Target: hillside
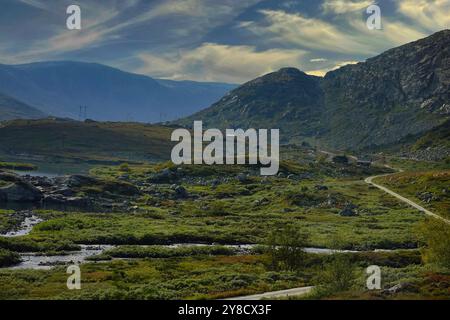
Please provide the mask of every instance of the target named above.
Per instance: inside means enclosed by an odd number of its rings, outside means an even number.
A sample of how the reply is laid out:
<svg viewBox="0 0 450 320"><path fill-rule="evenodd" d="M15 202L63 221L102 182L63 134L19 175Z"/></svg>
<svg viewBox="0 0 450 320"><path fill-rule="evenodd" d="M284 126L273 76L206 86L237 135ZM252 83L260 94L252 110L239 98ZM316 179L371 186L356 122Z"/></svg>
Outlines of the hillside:
<svg viewBox="0 0 450 320"><path fill-rule="evenodd" d="M424 39L390 50L378 56L354 65L349 65L328 73L324 78L313 77L293 68L282 69L249 82L232 91L208 109L175 122L187 126L192 125L192 120L203 120L207 126L220 128L225 126L234 127L281 128L283 142L311 141L323 146L335 149L359 149L371 146L384 145L397 142L406 136L422 134L440 125L450 118L450 30L444 30Z"/></svg>
<svg viewBox="0 0 450 320"><path fill-rule="evenodd" d="M263 128L271 128L275 125L285 133L289 133L291 138L297 135L316 135L316 129L320 126L321 116L323 112L323 94L320 84L320 78L309 76L294 68L285 68L261 77L247 83L231 92L209 108L178 122L185 126L192 125L194 120L203 120L205 126L221 128L231 128L235 127L244 128L252 127Z"/></svg>
<svg viewBox="0 0 450 320"><path fill-rule="evenodd" d="M155 122L172 119L191 114L208 106L236 86L219 83L204 83L189 81L178 81L160 80L141 75L126 72L100 64L64 61L58 62L46 62L17 65L0 65L0 85L1 91L9 95L33 106L50 115L60 117L69 117L73 119L79 119L79 106L87 106L87 118L104 121L124 121Z"/></svg>
<svg viewBox="0 0 450 320"><path fill-rule="evenodd" d="M0 121L17 119L28 118L28 119L43 118L47 116L44 113L36 109L17 100L5 95L0 94Z"/></svg>
<svg viewBox="0 0 450 320"><path fill-rule="evenodd" d="M133 123L118 123L108 122L104 123L88 121L84 122L56 119L45 119L43 120L17 120L4 123L0 126L0 154L11 156L18 155L29 155L53 158L61 158L85 160L139 160L165 160L169 158L171 149L170 136L172 129L166 127Z"/></svg>

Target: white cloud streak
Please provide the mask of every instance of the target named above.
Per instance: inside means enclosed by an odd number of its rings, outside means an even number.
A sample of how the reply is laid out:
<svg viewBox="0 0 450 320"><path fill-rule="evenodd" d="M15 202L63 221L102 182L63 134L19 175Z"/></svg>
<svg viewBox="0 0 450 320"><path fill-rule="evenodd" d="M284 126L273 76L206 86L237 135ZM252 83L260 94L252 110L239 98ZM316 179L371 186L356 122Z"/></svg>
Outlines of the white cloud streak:
<svg viewBox="0 0 450 320"><path fill-rule="evenodd" d="M156 56L151 54L145 53L140 54L139 57L144 64L137 72L178 80L185 79L191 79L201 81L221 81L233 83L241 83L252 79L258 76L289 66L299 66L305 52L300 50L288 50L274 49L263 51L257 51L253 46L232 46L210 43L206 43L192 50L180 52L179 54L170 56Z"/></svg>

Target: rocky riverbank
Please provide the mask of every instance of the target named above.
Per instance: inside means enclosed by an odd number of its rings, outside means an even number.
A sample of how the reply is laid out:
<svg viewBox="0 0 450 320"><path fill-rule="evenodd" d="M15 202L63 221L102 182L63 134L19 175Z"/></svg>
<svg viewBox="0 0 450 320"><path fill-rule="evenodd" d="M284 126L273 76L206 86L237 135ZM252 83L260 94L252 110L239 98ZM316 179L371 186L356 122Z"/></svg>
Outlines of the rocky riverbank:
<svg viewBox="0 0 450 320"><path fill-rule="evenodd" d="M53 178L27 175L22 176L9 172L0 172L0 203L25 203L47 205L55 205L72 207L82 209L98 209L102 211L109 210L127 210L131 199L139 194L139 189L131 184L120 181L104 180L89 176L83 175L73 175L54 177Z"/></svg>

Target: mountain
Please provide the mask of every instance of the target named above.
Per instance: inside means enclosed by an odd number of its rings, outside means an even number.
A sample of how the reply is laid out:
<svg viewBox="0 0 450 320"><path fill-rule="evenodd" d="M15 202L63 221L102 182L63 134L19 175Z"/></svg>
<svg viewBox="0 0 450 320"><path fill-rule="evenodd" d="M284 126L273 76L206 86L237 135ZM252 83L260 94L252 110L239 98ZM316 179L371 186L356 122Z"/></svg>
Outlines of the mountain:
<svg viewBox="0 0 450 320"><path fill-rule="evenodd" d="M30 119L43 118L47 116L44 113L30 106L8 96L0 94L0 121L16 119Z"/></svg>
<svg viewBox="0 0 450 320"><path fill-rule="evenodd" d="M294 68L284 68L277 72L269 74L251 81L236 89L231 92L209 108L177 123L188 126L195 120L203 120L205 126L221 128L246 128L250 127L265 128L271 128L275 124L286 132L294 134L314 135L320 123L320 118L323 111L323 92L320 85L321 78L310 76Z"/></svg>
<svg viewBox="0 0 450 320"><path fill-rule="evenodd" d="M348 65L326 74L324 78L313 77L293 68L285 68L248 82L229 93L209 108L193 115L175 122L185 126L192 125L193 120L203 120L207 127L231 127L280 128L282 142L295 142L301 140L311 141L323 146L338 149L358 149L374 145L383 145L396 142L409 135L421 134L438 126L450 118L450 30L444 30L424 39L392 49L378 56L354 65Z"/></svg>
<svg viewBox="0 0 450 320"><path fill-rule="evenodd" d="M424 39L392 49L376 57L369 59L365 62L346 66L338 70L330 72L324 78L323 87L326 94L327 116L330 120L328 126L329 134L324 138L338 147L377 145L394 142L409 134L418 134L429 130L441 124L445 119L450 117L450 30L444 30Z"/></svg>
<svg viewBox="0 0 450 320"><path fill-rule="evenodd" d="M57 62L46 62L17 65L0 65L0 91L33 106L50 115L78 119L80 115L80 106L87 106L86 115L82 109L81 118L87 117L96 120L151 122L173 119L193 113L209 105L234 87L235 85L216 83L204 83L189 81L174 81L154 79L146 76L126 72L100 64L64 61Z"/></svg>

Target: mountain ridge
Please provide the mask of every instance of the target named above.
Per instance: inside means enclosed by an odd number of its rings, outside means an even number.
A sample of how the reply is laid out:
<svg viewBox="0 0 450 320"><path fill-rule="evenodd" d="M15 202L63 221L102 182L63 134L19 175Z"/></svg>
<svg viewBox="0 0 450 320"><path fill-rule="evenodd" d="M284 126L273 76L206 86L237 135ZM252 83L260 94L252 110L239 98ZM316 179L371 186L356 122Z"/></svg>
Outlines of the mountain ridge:
<svg viewBox="0 0 450 320"><path fill-rule="evenodd" d="M6 95L0 93L0 121L10 120L17 119L34 119L43 118L47 116L47 115L39 110L24 103Z"/></svg>
<svg viewBox="0 0 450 320"><path fill-rule="evenodd" d="M95 120L106 121L126 121L153 122L172 119L195 112L215 101L228 91L236 86L232 84L208 83L189 81L180 82L153 78L147 76L124 71L97 63L93 63L69 61L47 61L13 65L0 64L0 91L8 95L33 106L48 114L59 117L69 117L75 119L79 118L79 106L87 106L87 117Z"/></svg>
<svg viewBox="0 0 450 320"><path fill-rule="evenodd" d="M250 81L235 89L208 108L191 116L173 122L185 126L190 126L194 120L203 120L206 127L210 126L220 128L226 125L233 127L280 128L282 142L286 143L304 141L335 149L361 149L373 145L383 145L395 142L408 135L417 135L437 127L450 117L450 30L444 30L430 36L387 51L373 58L329 72L322 78L310 76L294 68L285 68ZM290 79L284 89L279 86L285 79ZM291 77L295 73L299 77ZM254 113L247 112L250 108Z"/></svg>

